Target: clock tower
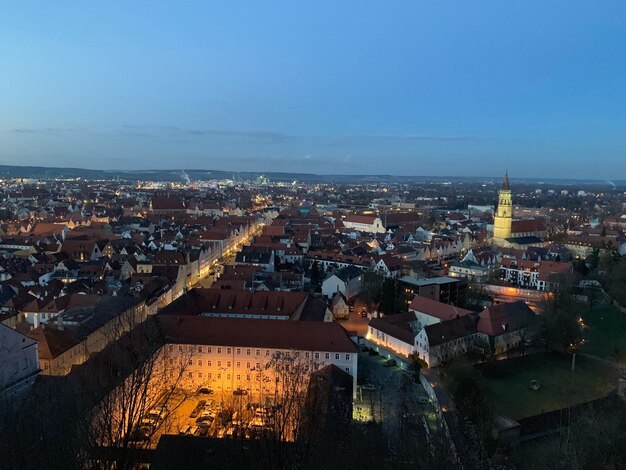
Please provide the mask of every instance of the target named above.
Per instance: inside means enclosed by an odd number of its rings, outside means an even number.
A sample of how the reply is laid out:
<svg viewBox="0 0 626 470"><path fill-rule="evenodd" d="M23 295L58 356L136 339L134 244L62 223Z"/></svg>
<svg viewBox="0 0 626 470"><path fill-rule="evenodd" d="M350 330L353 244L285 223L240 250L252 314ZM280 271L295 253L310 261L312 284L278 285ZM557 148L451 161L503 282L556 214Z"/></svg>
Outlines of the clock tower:
<svg viewBox="0 0 626 470"><path fill-rule="evenodd" d="M496 214L494 218L494 238L499 239L511 238L512 214L512 199L508 176L508 171L505 175L499 194L498 205Z"/></svg>

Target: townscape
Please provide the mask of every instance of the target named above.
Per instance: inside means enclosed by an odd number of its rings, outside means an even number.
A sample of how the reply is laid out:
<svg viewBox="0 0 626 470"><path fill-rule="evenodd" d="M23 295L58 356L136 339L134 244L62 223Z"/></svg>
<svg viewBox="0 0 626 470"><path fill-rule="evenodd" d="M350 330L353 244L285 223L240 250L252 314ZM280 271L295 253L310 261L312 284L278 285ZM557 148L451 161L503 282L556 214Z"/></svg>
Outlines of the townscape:
<svg viewBox="0 0 626 470"><path fill-rule="evenodd" d="M184 171L178 181L86 178L69 175L49 177L7 176L0 181L0 405L1 453L4 468L358 468L539 468L539 463L595 462L600 452L608 469L625 465L620 430L625 418L623 368L626 363L626 188L614 184L521 180L503 170L498 178L353 182L274 180L267 176L191 179Z"/></svg>

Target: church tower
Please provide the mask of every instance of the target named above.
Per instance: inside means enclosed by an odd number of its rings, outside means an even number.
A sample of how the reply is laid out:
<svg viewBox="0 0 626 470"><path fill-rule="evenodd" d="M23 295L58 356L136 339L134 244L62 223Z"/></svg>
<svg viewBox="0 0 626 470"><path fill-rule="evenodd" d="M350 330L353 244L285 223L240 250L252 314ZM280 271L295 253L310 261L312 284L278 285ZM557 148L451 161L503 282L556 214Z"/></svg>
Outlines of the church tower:
<svg viewBox="0 0 626 470"><path fill-rule="evenodd" d="M512 199L508 176L508 171L505 175L499 194L498 205L496 214L494 218L494 238L499 239L511 238L512 214Z"/></svg>

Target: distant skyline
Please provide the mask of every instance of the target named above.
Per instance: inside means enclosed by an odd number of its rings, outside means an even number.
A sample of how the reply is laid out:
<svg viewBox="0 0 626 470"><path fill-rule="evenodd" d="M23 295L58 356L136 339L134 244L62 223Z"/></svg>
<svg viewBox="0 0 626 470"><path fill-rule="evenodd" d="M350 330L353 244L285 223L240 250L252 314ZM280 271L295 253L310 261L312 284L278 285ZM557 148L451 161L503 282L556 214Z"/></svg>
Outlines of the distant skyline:
<svg viewBox="0 0 626 470"><path fill-rule="evenodd" d="M206 169L238 171L454 176L481 176L508 173L518 178L625 179L626 168L626 1L592 2L569 0L512 2L490 1L478 2L225 2L18 2L3 5L0 24L0 164L130 170L153 169Z"/></svg>

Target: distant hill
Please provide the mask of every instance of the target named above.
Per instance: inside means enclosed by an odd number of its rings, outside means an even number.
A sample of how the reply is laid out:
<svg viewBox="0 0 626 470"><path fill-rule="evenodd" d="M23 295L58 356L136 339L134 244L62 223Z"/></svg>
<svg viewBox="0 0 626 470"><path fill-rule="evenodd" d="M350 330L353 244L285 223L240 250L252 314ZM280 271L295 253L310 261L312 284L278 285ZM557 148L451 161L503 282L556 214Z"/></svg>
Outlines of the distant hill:
<svg viewBox="0 0 626 470"><path fill-rule="evenodd" d="M254 180L261 175L267 176L271 181L288 182L294 181L315 183L317 182L356 183L392 183L467 182L493 182L498 184L502 176L468 177L410 176L380 175L323 175L304 173L261 172L232 172L217 170L184 169L191 180L234 179L244 181ZM182 169L178 170L96 170L76 168L29 166L0 165L0 177L9 178L40 178L44 179L61 178L108 179L106 180L118 179L128 181L156 181L181 182L185 180ZM541 182L565 185L585 185L626 187L626 181L622 180L607 181L593 180L580 180L549 178L540 179L534 178L512 178L516 183L540 184Z"/></svg>

